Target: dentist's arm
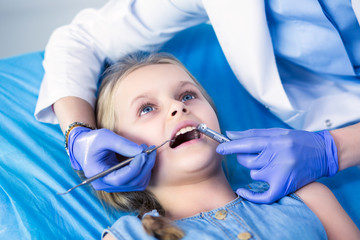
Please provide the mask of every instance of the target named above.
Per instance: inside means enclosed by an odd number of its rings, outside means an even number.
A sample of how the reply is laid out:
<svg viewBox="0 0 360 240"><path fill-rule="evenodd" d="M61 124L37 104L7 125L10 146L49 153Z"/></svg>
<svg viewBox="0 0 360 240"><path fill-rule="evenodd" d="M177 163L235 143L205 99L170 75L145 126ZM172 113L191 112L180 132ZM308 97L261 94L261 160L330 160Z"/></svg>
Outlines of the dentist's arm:
<svg viewBox="0 0 360 240"><path fill-rule="evenodd" d="M74 97L68 96L70 97L65 97L58 100L54 105L54 111L56 115L60 125L62 132L65 133L66 129L71 123L76 122L83 122L95 127L96 124L93 107L86 101L80 98Z"/></svg>
<svg viewBox="0 0 360 240"><path fill-rule="evenodd" d="M339 171L343 170L350 167L360 165L360 123L358 123L347 127L334 130L330 131L331 135L332 135L336 145L338 153L338 161Z"/></svg>

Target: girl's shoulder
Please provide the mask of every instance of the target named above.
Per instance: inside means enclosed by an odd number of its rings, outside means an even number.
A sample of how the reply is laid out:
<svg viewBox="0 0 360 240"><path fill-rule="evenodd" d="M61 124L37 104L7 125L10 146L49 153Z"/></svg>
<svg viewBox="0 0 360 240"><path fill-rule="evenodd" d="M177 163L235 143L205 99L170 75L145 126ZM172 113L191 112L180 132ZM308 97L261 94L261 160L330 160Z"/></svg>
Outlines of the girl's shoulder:
<svg viewBox="0 0 360 240"><path fill-rule="evenodd" d="M349 216L345 211L337 200L335 196L329 188L322 184L317 182L313 182L299 189L296 193L303 201L316 215L322 223L327 233L329 239L342 239L345 235L347 239L360 239L360 231Z"/></svg>
<svg viewBox="0 0 360 240"><path fill-rule="evenodd" d="M324 201L325 201L336 198L332 192L328 187L321 183L317 182L313 182L311 183L306 185L296 191L295 194L307 205L311 208L311 206L315 204L315 205L319 204Z"/></svg>

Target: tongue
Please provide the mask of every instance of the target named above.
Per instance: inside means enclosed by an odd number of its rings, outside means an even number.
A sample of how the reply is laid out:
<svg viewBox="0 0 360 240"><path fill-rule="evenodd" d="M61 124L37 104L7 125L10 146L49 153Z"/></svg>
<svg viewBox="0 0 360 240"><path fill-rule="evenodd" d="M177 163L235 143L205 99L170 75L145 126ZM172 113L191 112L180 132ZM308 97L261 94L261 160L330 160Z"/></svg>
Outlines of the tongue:
<svg viewBox="0 0 360 240"><path fill-rule="evenodd" d="M175 148L180 145L188 141L195 139L200 138L200 132L198 130L194 129L194 130L187 132L183 134L181 134L177 136L172 140L174 140L170 145L171 148Z"/></svg>

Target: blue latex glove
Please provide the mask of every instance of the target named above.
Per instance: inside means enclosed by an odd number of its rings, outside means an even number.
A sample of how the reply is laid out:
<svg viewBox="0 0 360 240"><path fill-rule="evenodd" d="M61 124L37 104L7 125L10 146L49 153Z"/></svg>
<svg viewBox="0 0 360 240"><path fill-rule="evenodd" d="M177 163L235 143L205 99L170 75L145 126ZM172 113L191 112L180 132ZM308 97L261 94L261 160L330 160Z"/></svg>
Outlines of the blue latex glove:
<svg viewBox="0 0 360 240"><path fill-rule="evenodd" d="M227 135L232 141L220 144L216 151L220 154L237 154L237 161L242 165L250 169L251 178L254 180L267 182L270 186L267 191L260 193L256 193L244 188L239 188L236 193L242 197L256 203L271 203L295 191L305 185L323 176L331 176L335 175L338 169L338 165L337 148L331 135L328 131L312 132L297 130L283 129L275 128L273 129L255 129L239 132L227 132Z"/></svg>
<svg viewBox="0 0 360 240"><path fill-rule="evenodd" d="M102 190L110 192L121 191L121 192L130 191L140 191L145 189L151 177L151 171L154 165L156 156L156 150L150 154L143 153L147 148L145 144L140 146L122 137L107 129L92 130L84 127L76 127L69 133L68 140L68 147L71 164L74 169L79 170L83 170L86 177L91 177L119 163L117 159L116 154L126 157L132 157L137 155L131 163L101 178L91 183L96 190Z"/></svg>

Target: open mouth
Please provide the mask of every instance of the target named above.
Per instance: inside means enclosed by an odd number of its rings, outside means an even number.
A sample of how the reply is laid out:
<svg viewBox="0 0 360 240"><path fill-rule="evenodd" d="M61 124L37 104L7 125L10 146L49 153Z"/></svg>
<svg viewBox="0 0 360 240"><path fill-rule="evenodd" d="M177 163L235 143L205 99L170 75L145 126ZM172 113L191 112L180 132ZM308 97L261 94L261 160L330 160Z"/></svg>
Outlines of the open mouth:
<svg viewBox="0 0 360 240"><path fill-rule="evenodd" d="M201 135L201 133L194 127L185 127L187 128L183 128L177 132L177 133L170 143L170 147L173 148L175 148L186 142L190 141L194 139L199 139Z"/></svg>

